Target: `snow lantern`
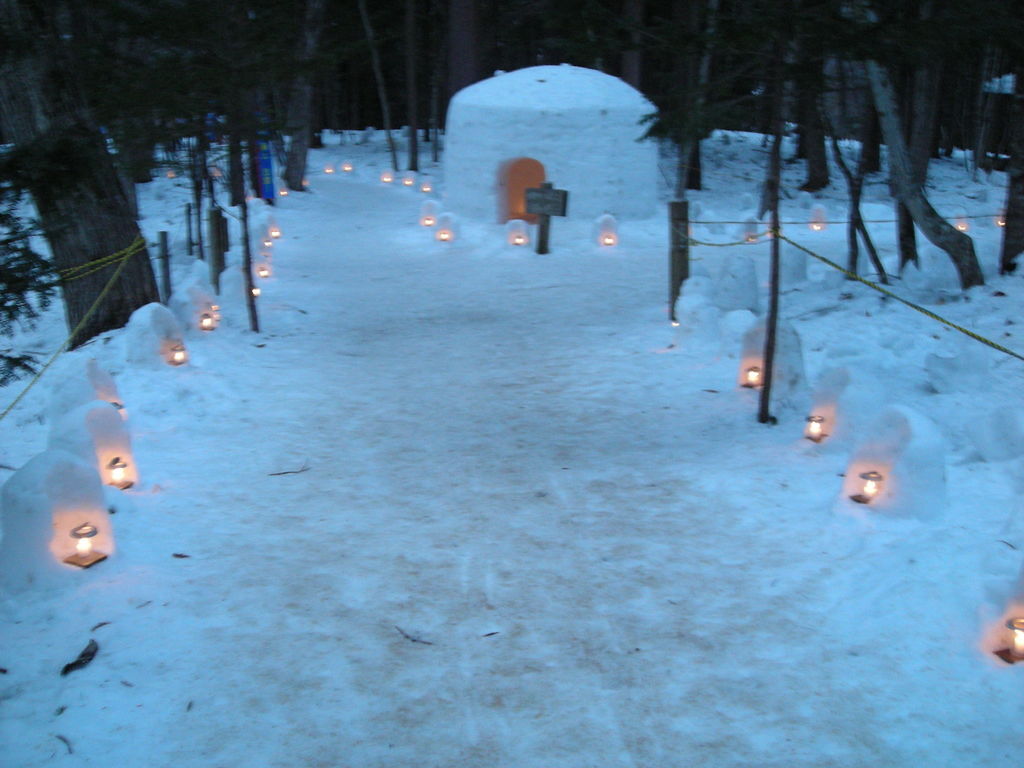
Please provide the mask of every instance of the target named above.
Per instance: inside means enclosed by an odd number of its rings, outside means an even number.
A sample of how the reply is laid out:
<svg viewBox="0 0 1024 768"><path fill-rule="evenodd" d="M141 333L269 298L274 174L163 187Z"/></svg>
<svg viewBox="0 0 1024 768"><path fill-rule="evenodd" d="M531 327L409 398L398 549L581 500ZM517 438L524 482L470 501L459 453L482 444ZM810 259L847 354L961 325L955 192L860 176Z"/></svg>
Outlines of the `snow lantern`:
<svg viewBox="0 0 1024 768"><path fill-rule="evenodd" d="M506 224L506 239L509 244L515 246L524 246L529 244L530 240L528 223L524 220L520 219L511 219Z"/></svg>
<svg viewBox="0 0 1024 768"><path fill-rule="evenodd" d="M435 234L435 239L440 242L450 242L456 239L457 232L456 225L456 219L454 215L446 212L439 215L437 222L437 228Z"/></svg>
<svg viewBox="0 0 1024 768"><path fill-rule="evenodd" d="M438 222L439 206L436 200L425 200L420 208L419 225L426 227L434 227Z"/></svg>
<svg viewBox="0 0 1024 768"><path fill-rule="evenodd" d="M50 448L66 450L95 465L103 483L125 490L138 482L138 473L134 461L129 432L123 420L109 405L100 401L93 401L71 411L52 424L48 442Z"/></svg>
<svg viewBox="0 0 1024 768"><path fill-rule="evenodd" d="M303 178L302 183L303 188L308 188L310 184L310 182L308 178Z"/></svg>
<svg viewBox="0 0 1024 768"><path fill-rule="evenodd" d="M32 587L55 586L73 570L63 564L87 567L114 553L114 536L101 484L94 468L70 453L60 450L47 450L37 455L9 478L0 492L0 509L2 513L3 538L0 542L0 579L7 590L20 591Z"/></svg>
<svg viewBox="0 0 1024 768"><path fill-rule="evenodd" d="M945 445L939 429L926 417L904 406L890 406L881 413L865 432L867 436L854 451L848 463L841 492L840 504L849 512L856 508L848 505L849 501L883 510L888 514L926 518L936 515L944 509L946 502L945 477Z"/></svg>
<svg viewBox="0 0 1024 768"><path fill-rule="evenodd" d="M809 225L810 230L818 232L822 231L826 228L827 220L827 215L824 207L821 204L812 206Z"/></svg>
<svg viewBox="0 0 1024 768"><path fill-rule="evenodd" d="M613 247L618 245L617 222L614 216L606 213L599 217L596 221L597 236L596 239L598 244L602 247Z"/></svg>
<svg viewBox="0 0 1024 768"><path fill-rule="evenodd" d="M382 183L389 184L393 182L395 177L394 175L394 171L390 170L384 170L380 175L380 180Z"/></svg>
<svg viewBox="0 0 1024 768"><path fill-rule="evenodd" d="M111 375L100 367L96 359L89 359L82 365L80 360L76 360L74 369L54 387L50 400L49 413L51 421L56 421L75 408L87 403L97 400L105 401L115 408L123 418L127 418L127 413L115 382Z"/></svg>
<svg viewBox="0 0 1024 768"><path fill-rule="evenodd" d="M776 342L773 371L772 392L773 398L779 405L786 406L794 405L799 399L800 392L805 392L805 376L801 342L798 333L786 321L779 321L776 332ZM764 385L764 352L765 324L757 323L743 335L737 384L742 387L759 388Z"/></svg>
<svg viewBox="0 0 1024 768"><path fill-rule="evenodd" d="M656 145L643 139L646 129L642 121L657 110L641 93L618 78L594 70L564 64L559 66L537 66L499 74L461 89L450 101L446 122L445 173L445 206L461 215L503 223L515 218L535 223L535 217L525 211L525 189L538 187L546 180L569 192L568 216L586 221L610 210L620 217L647 218L657 211L658 170ZM581 136L587 136L588 148L581 147Z"/></svg>
<svg viewBox="0 0 1024 768"><path fill-rule="evenodd" d="M341 163L339 167L342 172L347 173L352 173L354 170L354 164L350 161L345 160Z"/></svg>
<svg viewBox="0 0 1024 768"><path fill-rule="evenodd" d="M434 189L433 184L429 178L424 177L421 181L419 188L421 192L427 194L432 193Z"/></svg>
<svg viewBox="0 0 1024 768"><path fill-rule="evenodd" d="M416 185L417 177L415 172L412 171L408 171L402 175L401 182L402 186L408 188L414 188Z"/></svg>
<svg viewBox="0 0 1024 768"><path fill-rule="evenodd" d="M277 239L281 238L281 232L280 228L276 225L272 225L268 231L269 236L273 239Z"/></svg>
<svg viewBox="0 0 1024 768"><path fill-rule="evenodd" d="M284 197L288 196L289 192L286 188L281 188L278 192L279 196Z"/></svg>
<svg viewBox="0 0 1024 768"><path fill-rule="evenodd" d="M1005 211L1000 211L995 217L994 221L997 227L1002 228L1006 226L1006 222Z"/></svg>
<svg viewBox="0 0 1024 768"><path fill-rule="evenodd" d="M195 260L192 266L191 271L180 287L172 294L168 305L180 323L187 328L197 328L202 331L210 331L216 328L219 319L215 310L215 293L207 277L208 267L203 261Z"/></svg>
<svg viewBox="0 0 1024 768"><path fill-rule="evenodd" d="M264 236L261 242L262 247L268 249L273 247L273 243L269 236Z"/></svg>
<svg viewBox="0 0 1024 768"><path fill-rule="evenodd" d="M954 220L954 225L957 230L961 232L966 232L970 230L969 219L966 210L960 207Z"/></svg>
<svg viewBox="0 0 1024 768"><path fill-rule="evenodd" d="M334 168L333 164L327 164L324 168L324 173L327 174L333 174L335 169Z"/></svg>
<svg viewBox="0 0 1024 768"><path fill-rule="evenodd" d="M158 360L173 366L180 366L188 361L188 354L183 342L183 336L181 327L171 311L162 305L154 302L146 305L135 311L130 318L125 336L128 362L139 364L151 364Z"/></svg>
<svg viewBox="0 0 1024 768"><path fill-rule="evenodd" d="M258 286L253 286L250 290L251 294L254 298L258 298L261 294L261 288Z"/></svg>
<svg viewBox="0 0 1024 768"><path fill-rule="evenodd" d="M271 267L269 262L262 262L256 266L256 273L258 277L266 279L270 277L272 273Z"/></svg>
<svg viewBox="0 0 1024 768"><path fill-rule="evenodd" d="M850 381L849 371L845 368L832 368L824 372L820 377L812 393L810 413L806 418L804 437L814 442L822 442L825 438L835 435L839 413L840 399Z"/></svg>

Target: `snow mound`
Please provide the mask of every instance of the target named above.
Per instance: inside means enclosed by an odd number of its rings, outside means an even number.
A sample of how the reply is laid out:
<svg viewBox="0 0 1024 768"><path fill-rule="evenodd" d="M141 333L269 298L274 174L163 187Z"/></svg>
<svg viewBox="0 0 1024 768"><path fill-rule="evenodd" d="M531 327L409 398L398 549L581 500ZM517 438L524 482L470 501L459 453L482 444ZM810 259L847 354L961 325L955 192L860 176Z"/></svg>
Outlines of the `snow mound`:
<svg viewBox="0 0 1024 768"><path fill-rule="evenodd" d="M154 302L141 307L132 314L125 331L126 358L129 363L144 366L153 367L169 363L172 358L172 350L177 346L184 346L182 328L171 311L162 305Z"/></svg>
<svg viewBox="0 0 1024 768"><path fill-rule="evenodd" d="M886 408L868 429L865 437L854 451L848 464L838 505L839 510L858 515L865 514L865 508L891 515L927 519L941 516L946 506L945 459L946 449L945 441L936 425L927 417L908 407L899 405ZM865 479L860 475L877 471L882 477L877 495L867 504L860 504L850 498L864 493Z"/></svg>
<svg viewBox="0 0 1024 768"><path fill-rule="evenodd" d="M96 527L96 535L90 539L93 549L111 555L114 550L114 538L100 480L94 468L66 451L50 450L37 455L9 478L0 491L4 537L0 541L0 581L6 591L19 592L32 588L50 588L68 580L78 569L61 561L76 552L76 540L70 536L72 530L86 523Z"/></svg>
<svg viewBox="0 0 1024 768"><path fill-rule="evenodd" d="M94 401L74 409L52 424L48 444L49 448L64 450L93 465L103 481L110 485L125 488L138 483L139 477L132 451L130 434L120 414L106 402Z"/></svg>
<svg viewBox="0 0 1024 768"><path fill-rule="evenodd" d="M726 312L739 309L746 309L756 314L759 308L758 285L755 263L751 258L738 254L729 254L723 261L714 279L714 299L718 307Z"/></svg>
<svg viewBox="0 0 1024 768"><path fill-rule="evenodd" d="M1016 458L1024 454L1024 416L1019 408L1011 405L1005 405L992 409L983 417L973 422L969 429L978 452L985 461L999 461Z"/></svg>
<svg viewBox="0 0 1024 768"><path fill-rule="evenodd" d="M55 384L50 396L49 415L51 423L56 421L75 408L95 400L102 400L121 410L125 404L111 375L100 367L98 362L92 358L82 361L76 358L72 368L65 377Z"/></svg>
<svg viewBox="0 0 1024 768"><path fill-rule="evenodd" d="M796 330L786 321L778 321L772 387L772 404L783 408L802 407L806 402L806 379L801 340ZM743 335L740 364L736 382L741 386L760 387L765 369L763 356L766 330L765 323L757 323ZM757 369L756 381L751 380L751 369Z"/></svg>

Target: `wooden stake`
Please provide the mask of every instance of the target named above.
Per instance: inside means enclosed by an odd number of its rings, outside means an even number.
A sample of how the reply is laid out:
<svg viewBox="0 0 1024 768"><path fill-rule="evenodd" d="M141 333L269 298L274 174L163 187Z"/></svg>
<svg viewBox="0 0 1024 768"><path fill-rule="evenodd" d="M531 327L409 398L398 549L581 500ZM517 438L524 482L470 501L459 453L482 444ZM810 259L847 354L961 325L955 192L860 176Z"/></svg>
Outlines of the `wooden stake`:
<svg viewBox="0 0 1024 768"><path fill-rule="evenodd" d="M163 298L163 302L166 306L171 296L171 283L169 259L168 234L166 231L159 231L159 257L161 265L161 291Z"/></svg>
<svg viewBox="0 0 1024 768"><path fill-rule="evenodd" d="M689 231L688 202L684 200L670 202L670 248L669 259L670 263L669 276L669 311L670 319L673 323L677 322L676 307L683 283L689 276Z"/></svg>

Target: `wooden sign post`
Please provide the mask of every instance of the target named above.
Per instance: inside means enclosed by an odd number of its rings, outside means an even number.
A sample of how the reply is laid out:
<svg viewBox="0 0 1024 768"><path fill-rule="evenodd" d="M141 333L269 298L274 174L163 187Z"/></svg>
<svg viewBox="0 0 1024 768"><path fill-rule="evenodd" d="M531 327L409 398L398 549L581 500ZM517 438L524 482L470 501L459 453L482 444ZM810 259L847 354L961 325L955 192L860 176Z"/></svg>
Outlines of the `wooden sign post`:
<svg viewBox="0 0 1024 768"><path fill-rule="evenodd" d="M526 204L526 212L538 216L538 232L536 254L549 254L548 244L550 228L550 216L566 216L568 194L567 190L555 189L550 182L543 182L540 188L529 188L525 190Z"/></svg>

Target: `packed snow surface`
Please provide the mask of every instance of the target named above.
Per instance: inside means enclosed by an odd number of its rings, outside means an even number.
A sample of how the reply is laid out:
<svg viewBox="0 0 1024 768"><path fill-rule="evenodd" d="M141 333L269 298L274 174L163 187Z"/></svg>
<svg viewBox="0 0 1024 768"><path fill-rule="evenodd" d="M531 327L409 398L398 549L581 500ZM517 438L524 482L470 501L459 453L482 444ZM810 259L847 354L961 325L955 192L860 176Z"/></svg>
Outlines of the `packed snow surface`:
<svg viewBox="0 0 1024 768"><path fill-rule="evenodd" d="M62 358L0 426L0 476L8 477L47 447L50 393L93 358L116 378L142 483L115 495L116 553L91 569L70 572L54 588L0 593L0 764L20 768L54 765L309 768L586 768L996 766L1020 760L1024 667L996 659L1008 610L1024 610L1021 430L1022 364L812 264L781 297L782 315L800 337L809 390L841 399L845 443L804 441L804 410L776 408L777 426L756 423L757 391L735 385L743 338L758 317L735 302L719 309L711 292L721 266L736 254L753 259L763 308L768 242L724 248L697 247L676 330L666 321L666 221L620 221L618 247L601 249L592 240L590 222L555 221L548 257L509 245L502 225L463 220L456 241L439 244L416 220L424 195L375 181L387 158L380 139L359 144L313 152L311 168L352 158L355 172L311 175L311 191L278 201L272 277L261 282L261 334L247 332L236 245L221 289L222 322L214 333L185 327L188 365L156 364L150 338L115 331ZM941 161L933 167L934 200L943 212L964 204L990 284L962 298L940 286L916 286L932 310L1018 350L1022 277L995 278L999 230L987 220L1006 178L971 182L959 162ZM841 490L852 452L889 405L909 407L929 420L922 447L900 453L904 471L944 472L946 508L909 516L847 502ZM705 143L705 181L697 240L730 242L767 163L759 137L719 133ZM186 286L194 270L184 246L185 179L161 179L141 189L146 237L170 230L176 282ZM845 261L844 226L811 232L806 204L787 198L782 217L791 237L835 260ZM63 341L63 320L57 310L12 343L44 355ZM865 218L892 219L883 177L876 176L865 190ZM92 638L100 651L84 670L58 674ZM870 224L888 264L894 263L893 224ZM841 185L821 196L831 223L845 217ZM942 386L932 386L928 356L949 360ZM785 188L796 189L802 169L786 167ZM953 386L968 366L976 384ZM938 443L944 453L914 462ZM10 403L21 384L0 392Z"/></svg>

